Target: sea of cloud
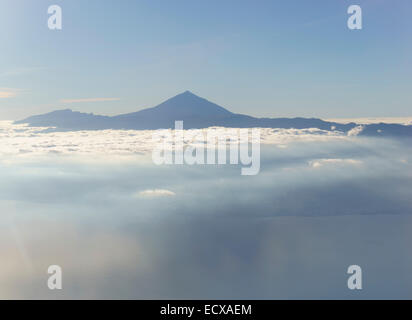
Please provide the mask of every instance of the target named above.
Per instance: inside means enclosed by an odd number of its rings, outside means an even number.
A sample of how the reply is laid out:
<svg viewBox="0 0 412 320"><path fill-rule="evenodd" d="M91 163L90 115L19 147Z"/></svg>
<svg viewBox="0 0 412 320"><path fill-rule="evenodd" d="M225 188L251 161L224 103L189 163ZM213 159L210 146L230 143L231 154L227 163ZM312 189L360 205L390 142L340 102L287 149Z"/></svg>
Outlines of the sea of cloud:
<svg viewBox="0 0 412 320"><path fill-rule="evenodd" d="M54 154L71 155L102 156L106 158L110 156L126 156L151 154L154 147L153 136L155 130L101 130L56 132L50 131L49 128L30 127L26 125L17 125L10 121L0 121L0 155L5 156L10 155L28 157ZM338 131L329 131L312 128L308 129L280 129L260 128L261 143L267 145L275 145L279 147L285 147L289 142L300 141L333 141L345 139L347 135ZM207 130L213 131L226 130L223 128L214 127L206 129L185 130L187 137L184 141L186 145L192 142L189 138L201 133L205 136ZM358 130L354 130L349 135L354 135ZM162 130L165 132L170 130Z"/></svg>
<svg viewBox="0 0 412 320"><path fill-rule="evenodd" d="M315 130L265 130L262 135L261 172L255 176L241 176L237 165L157 166L150 162L151 131L121 131L49 132L3 122L0 129L0 298L174 298L260 298L264 299L287 298L412 298L412 165L410 141L359 137ZM347 266L359 264L364 272L363 291L354 293L347 288ZM47 267L54 263L63 267L63 291L50 291L47 287Z"/></svg>

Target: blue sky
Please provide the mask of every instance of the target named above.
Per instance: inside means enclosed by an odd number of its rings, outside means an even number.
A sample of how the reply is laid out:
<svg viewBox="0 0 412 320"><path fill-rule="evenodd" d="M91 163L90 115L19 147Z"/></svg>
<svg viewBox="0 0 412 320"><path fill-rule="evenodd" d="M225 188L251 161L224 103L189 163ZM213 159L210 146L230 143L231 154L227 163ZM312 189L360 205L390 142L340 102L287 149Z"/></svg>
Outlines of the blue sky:
<svg viewBox="0 0 412 320"><path fill-rule="evenodd" d="M172 1L102 0L2 0L0 12L0 119L19 119L30 115L63 108L100 114L116 114L130 112L153 106L178 93L189 90L233 111L259 116L363 117L411 116L412 54L412 3L408 0L378 0L250 1L178 0ZM63 10L63 31L52 31L47 28L47 7L53 4L59 4ZM352 4L361 5L363 12L363 30L352 31L347 28L347 8Z"/></svg>

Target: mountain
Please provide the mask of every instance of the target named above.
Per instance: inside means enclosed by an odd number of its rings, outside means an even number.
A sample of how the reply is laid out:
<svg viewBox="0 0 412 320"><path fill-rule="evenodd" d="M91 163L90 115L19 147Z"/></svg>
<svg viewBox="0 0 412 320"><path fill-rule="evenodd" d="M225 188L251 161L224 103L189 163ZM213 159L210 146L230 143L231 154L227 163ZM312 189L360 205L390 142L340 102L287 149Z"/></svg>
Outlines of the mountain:
<svg viewBox="0 0 412 320"><path fill-rule="evenodd" d="M112 129L126 129L145 130L167 128L174 128L175 121L183 120L185 129L204 128L215 126L244 128L253 127L278 128L293 128L297 129L314 128L325 130L337 130L346 132L358 126L354 123L344 124L325 121L314 118L257 118L246 115L233 113L222 107L187 91L166 101L155 107L146 109L136 112L111 117L77 112L67 109L30 117L14 123L20 124L25 123L34 127L54 127L56 131ZM390 135L405 136L412 136L412 126L380 124L365 125L362 134L374 136Z"/></svg>
<svg viewBox="0 0 412 320"><path fill-rule="evenodd" d="M233 117L235 115L224 108L197 96L187 91L166 101L155 107L146 109L136 112L112 117L117 128L146 129L173 128L176 120L184 120L184 128L203 128L213 126L217 123L221 123Z"/></svg>
<svg viewBox="0 0 412 320"><path fill-rule="evenodd" d="M70 129L74 130L85 129L93 130L100 129L104 129L110 127L111 117L97 115L77 112L67 109L50 112L46 114L33 116L23 120L14 122L17 124L27 123L31 126L36 127L55 127L59 129Z"/></svg>

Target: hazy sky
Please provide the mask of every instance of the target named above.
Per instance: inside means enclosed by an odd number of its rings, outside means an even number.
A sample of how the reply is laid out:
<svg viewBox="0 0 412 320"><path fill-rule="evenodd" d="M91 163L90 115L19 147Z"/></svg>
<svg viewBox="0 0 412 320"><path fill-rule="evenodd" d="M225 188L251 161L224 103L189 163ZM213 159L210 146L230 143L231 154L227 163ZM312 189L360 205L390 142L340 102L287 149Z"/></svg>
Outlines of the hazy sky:
<svg viewBox="0 0 412 320"><path fill-rule="evenodd" d="M373 0L253 1L177 0L173 1L107 0L2 0L0 10L0 119L18 119L34 114L64 108L101 114L114 114L130 112L155 105L187 89L233 111L259 116L303 116L326 117L411 116L412 54L412 3L408 0ZM47 26L47 7L53 4L59 4L63 10L63 31L50 31ZM352 4L359 4L363 10L363 30L352 31L347 28L347 8Z"/></svg>

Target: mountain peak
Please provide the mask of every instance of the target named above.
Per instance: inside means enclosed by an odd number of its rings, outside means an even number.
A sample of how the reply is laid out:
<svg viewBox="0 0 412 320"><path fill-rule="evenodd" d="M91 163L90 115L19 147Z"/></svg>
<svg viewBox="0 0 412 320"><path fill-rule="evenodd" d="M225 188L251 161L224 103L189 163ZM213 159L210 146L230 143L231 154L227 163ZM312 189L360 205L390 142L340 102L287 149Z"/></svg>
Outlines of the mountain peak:
<svg viewBox="0 0 412 320"><path fill-rule="evenodd" d="M180 97L191 98L203 99L200 97L188 90L187 90L183 92L169 99L169 100Z"/></svg>
<svg viewBox="0 0 412 320"><path fill-rule="evenodd" d="M232 113L224 108L203 98L198 96L188 90L171 98L165 101L152 109L162 113L162 115L168 114L179 118L184 119L189 116L192 117L226 117L232 115Z"/></svg>
<svg viewBox="0 0 412 320"><path fill-rule="evenodd" d="M59 113L72 113L73 111L72 109L66 108L67 109L63 109L54 111L52 112Z"/></svg>

